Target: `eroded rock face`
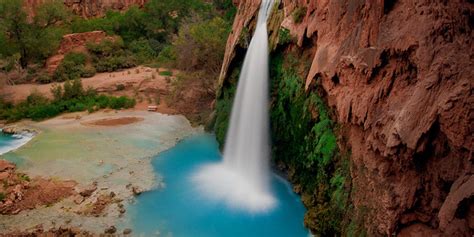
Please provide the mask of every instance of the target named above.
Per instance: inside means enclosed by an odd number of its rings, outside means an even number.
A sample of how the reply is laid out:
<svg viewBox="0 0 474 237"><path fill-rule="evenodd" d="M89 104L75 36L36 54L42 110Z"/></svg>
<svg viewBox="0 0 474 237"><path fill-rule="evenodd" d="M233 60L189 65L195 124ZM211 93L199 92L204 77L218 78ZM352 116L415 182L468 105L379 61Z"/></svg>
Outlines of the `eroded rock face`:
<svg viewBox="0 0 474 237"><path fill-rule="evenodd" d="M309 94L317 87L323 89L328 105L334 110L334 118L344 129L351 154L351 174L353 186L351 200L356 209L368 210L365 227L370 235L391 235L398 232L409 237L411 232L436 233L444 235L471 236L474 230L469 227L473 198L471 181L474 170L473 162L474 106L473 87L474 69L471 61L474 56L472 25L474 5L467 1L413 1L409 0L387 1L327 1L283 0L280 7L284 15L281 27L288 29L296 40L285 48L300 47L314 51L314 57L306 81L306 88ZM220 80L224 81L232 65L239 34L256 15L255 5L260 1L242 0L238 2L239 10L228 44ZM304 12L298 24L292 14L296 10Z"/></svg>
<svg viewBox="0 0 474 237"><path fill-rule="evenodd" d="M142 8L147 1L148 0L63 0L65 5L70 9L76 14L86 18L104 16L108 10L122 11L126 10L133 5L136 5ZM25 7L27 8L29 15L34 15L34 9L38 6L47 0L25 0Z"/></svg>

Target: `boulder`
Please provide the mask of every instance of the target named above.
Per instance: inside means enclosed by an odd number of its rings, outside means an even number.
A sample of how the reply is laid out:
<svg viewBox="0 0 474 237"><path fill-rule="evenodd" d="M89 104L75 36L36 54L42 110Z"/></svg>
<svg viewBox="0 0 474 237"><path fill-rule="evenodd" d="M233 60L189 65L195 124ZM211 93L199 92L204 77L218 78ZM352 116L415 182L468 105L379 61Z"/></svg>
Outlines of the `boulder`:
<svg viewBox="0 0 474 237"><path fill-rule="evenodd" d="M83 187L78 188L78 192L81 196L86 197L87 197L91 196L93 192L97 190L97 185L91 184L89 185L87 185Z"/></svg>
<svg viewBox="0 0 474 237"><path fill-rule="evenodd" d="M113 225L105 229L104 233L108 234L112 234L116 233L117 230L115 226L114 227Z"/></svg>

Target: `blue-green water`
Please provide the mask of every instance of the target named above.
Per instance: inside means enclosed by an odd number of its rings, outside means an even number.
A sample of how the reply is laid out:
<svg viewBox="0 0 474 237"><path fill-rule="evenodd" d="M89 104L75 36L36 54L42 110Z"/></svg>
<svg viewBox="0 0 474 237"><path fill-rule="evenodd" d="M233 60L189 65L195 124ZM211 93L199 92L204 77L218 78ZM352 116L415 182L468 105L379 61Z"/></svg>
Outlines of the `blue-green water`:
<svg viewBox="0 0 474 237"><path fill-rule="evenodd" d="M154 168L157 174L161 175L165 183L164 188L144 193L138 197L137 202L129 207L129 213L132 217L134 235L153 236L158 233L162 236L185 237L227 237L240 236L303 237L308 236L308 232L303 225L303 221L305 209L298 196L293 193L290 186L287 182L275 175L272 179L272 189L275 196L278 200L277 206L269 212L262 214L251 214L247 212L231 209L224 205L207 200L197 192L192 182L191 177L196 170L203 165L218 162L221 158L217 143L213 135L199 135L184 140L171 149L158 155L152 162Z"/></svg>
<svg viewBox="0 0 474 237"><path fill-rule="evenodd" d="M20 134L11 135L3 133L2 133L0 129L0 155L7 153L20 147L25 144L32 139L33 135L33 134L26 133Z"/></svg>

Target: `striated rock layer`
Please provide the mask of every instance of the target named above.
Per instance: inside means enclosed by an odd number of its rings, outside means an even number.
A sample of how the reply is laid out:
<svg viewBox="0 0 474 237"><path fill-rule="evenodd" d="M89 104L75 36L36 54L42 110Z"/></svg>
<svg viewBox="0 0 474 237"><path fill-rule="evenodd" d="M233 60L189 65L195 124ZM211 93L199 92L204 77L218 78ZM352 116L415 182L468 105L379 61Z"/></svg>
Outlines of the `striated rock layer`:
<svg viewBox="0 0 474 237"><path fill-rule="evenodd" d="M403 236L418 234L460 236L472 236L474 227L474 157L473 153L474 115L473 79L474 75L473 59L474 55L473 32L474 5L469 1L433 1L425 0L371 1L283 0L279 7L285 18L277 18L279 27L288 29L295 40L284 48L276 49L283 51L296 46L315 53L309 71L306 76L306 91L313 94L316 87L323 90L328 105L334 112L334 120L343 128L341 132L346 140L351 151L352 203L356 210L365 209L365 228L370 235L386 236L398 233ZM239 8L228 43L219 84L227 80L229 72L238 64L239 57L235 57L244 30L248 28L257 11L260 0L233 1ZM299 21L295 23L294 11L302 12Z"/></svg>
<svg viewBox="0 0 474 237"><path fill-rule="evenodd" d="M136 5L142 8L147 1L148 0L63 0L65 5L70 9L76 14L86 18L93 17L97 17L104 16L108 10L122 11L127 9L133 5ZM25 5L30 15L34 15L34 9L39 5L49 0L25 0Z"/></svg>

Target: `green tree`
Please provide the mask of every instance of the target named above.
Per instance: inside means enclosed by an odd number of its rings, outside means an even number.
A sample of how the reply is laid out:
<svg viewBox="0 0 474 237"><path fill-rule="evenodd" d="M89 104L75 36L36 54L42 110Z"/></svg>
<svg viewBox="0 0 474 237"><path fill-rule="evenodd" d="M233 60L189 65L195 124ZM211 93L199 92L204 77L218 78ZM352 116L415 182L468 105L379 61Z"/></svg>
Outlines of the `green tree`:
<svg viewBox="0 0 474 237"><path fill-rule="evenodd" d="M214 84L220 72L222 60L224 56L227 37L230 30L230 26L226 21L219 17L216 17L210 20L201 21L200 19L191 20L192 22L181 27L177 40L174 42L174 46L176 58L176 68L189 72L200 72L198 76L203 80L204 85L208 90L213 91L214 89Z"/></svg>
<svg viewBox="0 0 474 237"><path fill-rule="evenodd" d="M67 19L68 14L66 9L61 1L54 0L48 1L41 5L36 10L36 15L33 20L29 20L23 8L23 0L0 0L0 18L1 42L10 47L1 47L0 54L7 56L12 55L15 53L20 53L20 64L22 68L26 68L29 62L34 59L43 59L50 55L56 49L65 30L62 26Z"/></svg>

